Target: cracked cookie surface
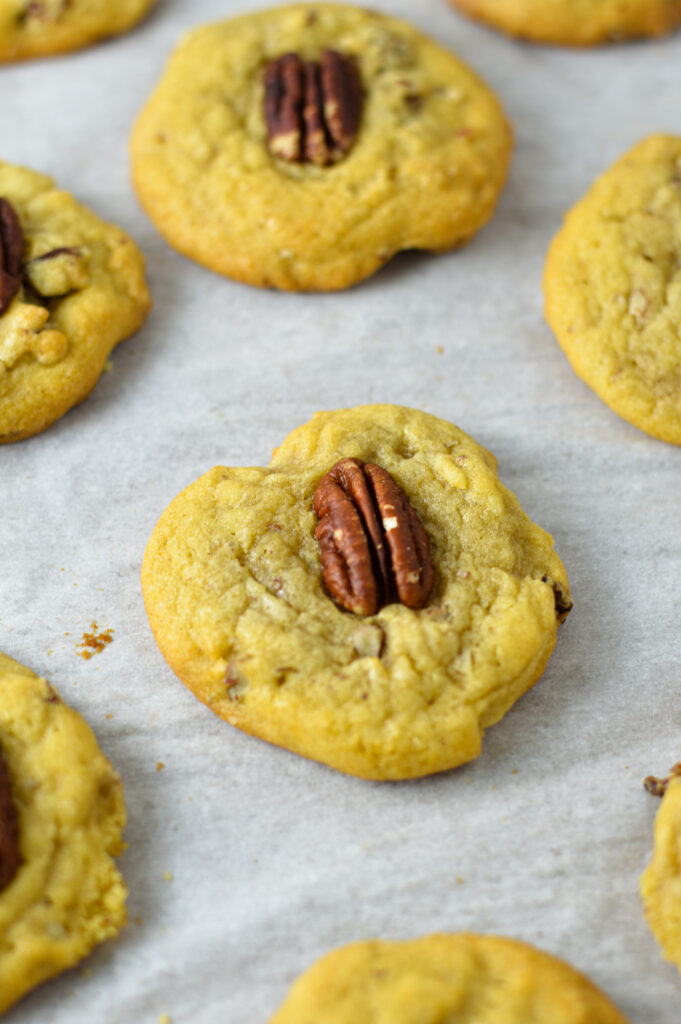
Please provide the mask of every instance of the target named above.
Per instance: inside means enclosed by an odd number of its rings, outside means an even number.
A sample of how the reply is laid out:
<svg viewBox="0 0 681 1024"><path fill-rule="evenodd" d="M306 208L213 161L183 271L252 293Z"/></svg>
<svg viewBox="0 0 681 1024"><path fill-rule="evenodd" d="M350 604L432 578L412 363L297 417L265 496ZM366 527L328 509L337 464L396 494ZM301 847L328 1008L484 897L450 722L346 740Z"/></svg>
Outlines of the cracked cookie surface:
<svg viewBox="0 0 681 1024"><path fill-rule="evenodd" d="M139 118L132 139L133 178L140 200L159 230L177 250L218 272L253 285L290 290L329 290L345 288L369 276L401 249L447 250L463 244L490 218L506 176L511 144L510 131L497 100L484 84L452 55L405 23L374 12L344 6L313 4L278 8L199 28L187 36L169 62L164 77ZM313 62L330 46L355 62L360 75L363 103L358 133L349 152L333 166L286 162L269 152L264 108L264 76L268 63L292 51Z"/></svg>
<svg viewBox="0 0 681 1024"><path fill-rule="evenodd" d="M0 0L0 61L10 61L56 54L82 48L102 38L121 33L135 25L154 5L157 0L84 0Z"/></svg>
<svg viewBox="0 0 681 1024"><path fill-rule="evenodd" d="M656 816L654 831L654 849L652 858L640 881L640 891L648 924L662 948L665 958L673 962L681 973L681 778L674 778L669 782Z"/></svg>
<svg viewBox="0 0 681 1024"><path fill-rule="evenodd" d="M0 652L0 745L9 776L18 827L20 859L18 869L0 893L0 1013L38 984L78 962L97 944L116 935L125 922L125 885L112 859L123 851L121 833L125 823L125 807L120 779L97 745L95 737L79 714L65 705L52 685Z"/></svg>
<svg viewBox="0 0 681 1024"><path fill-rule="evenodd" d="M455 426L417 410L383 405L320 413L291 434L275 452L268 468L214 468L180 494L160 518L146 549L142 575L144 596L152 630L167 661L184 683L214 712L245 731L346 772L373 780L413 777L452 768L480 754L482 736L539 677L554 647L558 623L571 607L565 570L548 535L526 517L514 496L499 482L494 458ZM357 615L340 610L323 589L313 496L321 478L343 456L383 466L408 498L428 537L436 580L425 607L414 609L392 602L373 615Z"/></svg>
<svg viewBox="0 0 681 1024"><path fill-rule="evenodd" d="M681 0L448 0L452 5L463 12L511 35L539 42L562 45L585 46L641 37L663 35L681 23Z"/></svg>
<svg viewBox="0 0 681 1024"><path fill-rule="evenodd" d="M284 1003L270 1019L270 1024L440 1024L446 1020L452 1024L627 1024L626 1019L588 979L564 962L519 941L494 936L462 933L431 935L408 941L365 940L335 950L320 959L294 983Z"/></svg>
<svg viewBox="0 0 681 1024"><path fill-rule="evenodd" d="M142 326L151 304L144 277L144 259L132 240L118 227L106 223L64 191L58 190L51 178L27 169L0 162L0 197L12 206L23 231L23 250L19 292L0 316L0 443L16 441L42 431L74 405L83 400L94 387L114 346Z"/></svg>
<svg viewBox="0 0 681 1024"><path fill-rule="evenodd" d="M605 173L568 214L548 253L544 277L545 316L577 374L619 415L652 436L681 445L681 138L658 134L639 143Z"/></svg>

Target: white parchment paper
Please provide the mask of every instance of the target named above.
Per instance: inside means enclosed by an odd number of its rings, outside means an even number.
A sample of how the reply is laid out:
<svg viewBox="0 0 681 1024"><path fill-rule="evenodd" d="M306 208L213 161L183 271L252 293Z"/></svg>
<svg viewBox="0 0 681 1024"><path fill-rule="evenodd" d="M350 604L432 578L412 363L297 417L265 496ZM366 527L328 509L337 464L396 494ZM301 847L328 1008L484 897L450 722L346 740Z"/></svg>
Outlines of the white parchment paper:
<svg viewBox="0 0 681 1024"><path fill-rule="evenodd" d="M80 54L0 68L1 158L48 172L96 212L128 229L146 253L155 309L144 330L121 346L93 395L41 436L0 450L0 649L49 678L86 718L124 779L129 812L128 849L120 863L130 889L128 929L82 965L32 994L7 1015L8 1024L152 1024L166 1013L174 1024L265 1023L296 976L331 946L366 936L409 937L437 930L475 929L522 938L568 959L602 986L635 1024L679 1024L681 978L661 957L641 913L636 883L651 850L655 801L641 789L643 775L664 773L680 755L681 634L679 629L681 452L620 421L576 378L542 318L540 282L546 247L567 208L623 150L650 132L681 127L681 38L578 52L517 44L457 16L443 0L374 0L375 8L409 18L469 62L500 93L517 136L512 175L493 222L461 253L439 256L403 255L361 287L335 295L287 295L257 291L213 275L170 251L140 210L129 186L128 132L181 32L195 24L257 8L253 0L161 0L155 13L133 33ZM266 464L273 447L314 411L385 400L420 407L459 424L499 457L501 475L531 516L552 534L568 569L576 605L543 679L487 737L481 758L460 770L417 782L378 785L351 779L234 731L197 702L167 668L148 630L139 585L141 555L157 517L179 490L213 465ZM88 661L79 658L76 645L93 623L112 630L113 643Z"/></svg>

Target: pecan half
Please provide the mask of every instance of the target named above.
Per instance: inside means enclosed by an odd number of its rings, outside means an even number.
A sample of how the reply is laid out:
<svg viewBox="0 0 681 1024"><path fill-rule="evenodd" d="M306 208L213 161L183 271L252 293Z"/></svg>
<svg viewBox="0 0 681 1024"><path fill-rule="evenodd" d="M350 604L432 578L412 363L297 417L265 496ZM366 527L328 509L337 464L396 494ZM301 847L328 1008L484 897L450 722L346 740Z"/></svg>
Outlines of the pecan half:
<svg viewBox="0 0 681 1024"><path fill-rule="evenodd" d="M24 251L24 237L20 222L15 210L8 200L0 197L0 316L5 312L20 289L21 283L22 262Z"/></svg>
<svg viewBox="0 0 681 1024"><path fill-rule="evenodd" d="M0 893L12 882L21 862L21 856L19 848L19 832L17 811L14 802L10 775L0 746Z"/></svg>
<svg viewBox="0 0 681 1024"><path fill-rule="evenodd" d="M265 69L265 118L269 151L274 155L289 162L310 162L322 167L340 160L352 148L358 132L362 105L362 92L358 68L353 58L328 49L323 52L319 62L304 62L297 53L288 53L270 62Z"/></svg>
<svg viewBox="0 0 681 1024"><path fill-rule="evenodd" d="M362 615L371 615L387 604L400 602L411 608L423 607L435 581L426 532L404 493L384 468L353 458L344 458L335 464L319 483L314 496L314 508L319 520L315 534L320 544L323 581L330 595L341 608Z"/></svg>

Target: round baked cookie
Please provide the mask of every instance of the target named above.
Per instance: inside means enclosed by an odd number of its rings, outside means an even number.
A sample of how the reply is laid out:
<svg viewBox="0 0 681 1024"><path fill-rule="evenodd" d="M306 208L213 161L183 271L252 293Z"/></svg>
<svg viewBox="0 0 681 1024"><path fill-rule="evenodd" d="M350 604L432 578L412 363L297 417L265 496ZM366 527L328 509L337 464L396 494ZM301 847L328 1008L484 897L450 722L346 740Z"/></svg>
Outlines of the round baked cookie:
<svg viewBox="0 0 681 1024"><path fill-rule="evenodd" d="M295 982L282 1006L270 1019L270 1024L442 1024L445 1020L462 1024L627 1024L626 1019L588 979L564 962L523 943L498 936L459 933L432 935L408 941L365 940L341 947L321 958Z"/></svg>
<svg viewBox="0 0 681 1024"><path fill-rule="evenodd" d="M157 0L68 0L0 0L0 61L12 61L31 57L46 56L79 49L105 37L124 32L134 26L150 9Z"/></svg>
<svg viewBox="0 0 681 1024"><path fill-rule="evenodd" d="M449 250L465 243L490 217L506 177L511 145L510 130L495 96L461 61L406 23L372 11L321 3L281 7L202 27L186 36L169 62L164 77L139 118L132 139L133 178L142 205L171 246L217 272L257 286L306 291L343 289L371 275L401 249ZM300 78L304 64L322 71L322 92L311 97L309 130L304 127ZM274 63L295 53L302 59L295 69ZM278 110L265 118L265 79L268 78L268 101ZM327 118L315 134L314 117ZM326 134L327 145L321 156L318 144Z"/></svg>
<svg viewBox="0 0 681 1024"><path fill-rule="evenodd" d="M457 9L510 35L544 43L575 46L586 46L641 37L660 36L670 31L681 22L681 0L449 0Z"/></svg>
<svg viewBox="0 0 681 1024"><path fill-rule="evenodd" d="M0 443L16 441L41 431L88 395L96 383L114 346L140 328L152 304L144 279L144 259L132 240L118 227L106 223L64 191L59 191L52 179L28 169L0 162Z"/></svg>
<svg viewBox="0 0 681 1024"><path fill-rule="evenodd" d="M97 944L116 935L125 922L126 887L111 858L123 851L121 833L126 820L121 780L97 746L95 737L80 715L65 705L52 685L0 652L0 948L0 1013L35 986L78 962Z"/></svg>
<svg viewBox="0 0 681 1024"><path fill-rule="evenodd" d="M681 138L658 134L639 143L597 180L566 217L549 250L544 275L545 312L547 320L577 374L619 415L652 436L681 445L681 174Z"/></svg>
<svg viewBox="0 0 681 1024"><path fill-rule="evenodd" d="M649 865L641 877L640 889L647 920L652 931L662 948L665 957L674 963L681 973L681 778L675 777L669 781L656 817L654 832L654 852Z"/></svg>
<svg viewBox="0 0 681 1024"><path fill-rule="evenodd" d="M455 426L422 412L388 404L321 413L293 432L275 452L269 468L214 468L180 494L161 517L146 548L142 575L144 596L152 630L167 661L184 683L216 713L240 729L356 776L380 780L422 776L456 766L480 754L482 734L539 678L555 644L557 627L571 607L565 571L548 535L526 517L514 496L498 481L495 459ZM371 614L355 614L339 607L324 586L314 496L322 477L344 457L386 469L419 518L429 542L435 583L421 608L393 600ZM335 523L333 534L342 548L352 534L348 515ZM397 524L381 506L386 534Z"/></svg>

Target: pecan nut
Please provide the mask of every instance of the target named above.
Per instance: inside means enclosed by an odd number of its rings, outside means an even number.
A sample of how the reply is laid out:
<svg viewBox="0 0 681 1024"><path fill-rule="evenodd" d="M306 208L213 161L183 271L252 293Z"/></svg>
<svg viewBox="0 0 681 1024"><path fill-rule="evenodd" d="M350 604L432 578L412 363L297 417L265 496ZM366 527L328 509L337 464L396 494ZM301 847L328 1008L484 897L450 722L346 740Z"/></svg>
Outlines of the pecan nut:
<svg viewBox="0 0 681 1024"><path fill-rule="evenodd" d="M404 493L385 469L355 458L344 458L335 464L319 483L314 496L314 508L319 520L316 531L321 550L323 581L330 595L341 608L362 615L372 615L387 604L399 602L410 608L420 608L426 603L434 582L434 571L426 532Z"/></svg>
<svg viewBox="0 0 681 1024"><path fill-rule="evenodd" d="M303 61L297 53L288 53L270 62L265 69L265 118L269 150L273 155L290 162L310 162L324 167L339 160L350 151L358 134L362 103L362 93L359 73L355 60L328 48L323 52L319 62Z"/></svg>
<svg viewBox="0 0 681 1024"><path fill-rule="evenodd" d="M654 776L647 776L643 781L643 785L647 792L654 796L663 797L672 779L681 775L681 763L677 763L672 768L669 775L663 778L659 778Z"/></svg>
<svg viewBox="0 0 681 1024"><path fill-rule="evenodd" d="M21 862L21 856L19 846L19 831L17 811L14 803L11 778L0 746L0 893L12 882Z"/></svg>
<svg viewBox="0 0 681 1024"><path fill-rule="evenodd" d="M0 316L4 313L20 290L21 284L22 263L24 251L24 237L20 222L15 210L8 200L0 197Z"/></svg>
<svg viewBox="0 0 681 1024"><path fill-rule="evenodd" d="M553 590L556 615L559 625L565 620L572 609L574 604L568 593L559 582L550 578L546 574L541 577L542 582L551 584Z"/></svg>

